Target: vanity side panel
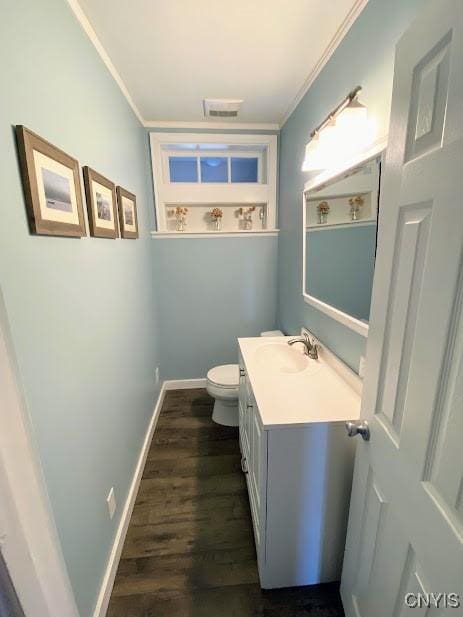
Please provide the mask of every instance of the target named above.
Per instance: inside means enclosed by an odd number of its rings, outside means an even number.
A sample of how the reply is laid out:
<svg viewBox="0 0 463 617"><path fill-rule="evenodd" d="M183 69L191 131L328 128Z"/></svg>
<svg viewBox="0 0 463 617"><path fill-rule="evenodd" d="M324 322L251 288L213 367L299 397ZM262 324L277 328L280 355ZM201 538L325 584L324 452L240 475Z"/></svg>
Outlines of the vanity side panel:
<svg viewBox="0 0 463 617"><path fill-rule="evenodd" d="M240 448L243 458L249 461L250 457L251 423L251 417L250 410L252 409L253 399L252 389L250 383L246 365L240 351L239 358L239 369L240 373L239 382L239 435Z"/></svg>
<svg viewBox="0 0 463 617"><path fill-rule="evenodd" d="M343 423L316 423L308 427L299 427L268 430L268 441L266 553L265 571L261 581L264 588L284 587L314 584L339 580L342 568L352 479L355 443L347 437Z"/></svg>
<svg viewBox="0 0 463 617"><path fill-rule="evenodd" d="M240 350L239 355L239 394L238 398L239 416L239 440L240 450L243 456L245 454L244 447L245 418L246 395L246 369L244 361Z"/></svg>

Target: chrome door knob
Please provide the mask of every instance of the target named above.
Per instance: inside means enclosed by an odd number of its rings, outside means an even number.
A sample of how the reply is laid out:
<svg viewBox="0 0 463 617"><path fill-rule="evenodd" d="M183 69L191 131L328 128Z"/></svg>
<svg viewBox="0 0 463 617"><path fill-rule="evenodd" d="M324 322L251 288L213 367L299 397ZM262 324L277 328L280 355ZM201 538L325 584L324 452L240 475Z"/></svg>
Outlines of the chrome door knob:
<svg viewBox="0 0 463 617"><path fill-rule="evenodd" d="M354 421L356 422L348 421L346 423L346 429L349 437L353 437L360 434L364 441L370 441L370 431L368 423L365 419L360 421Z"/></svg>

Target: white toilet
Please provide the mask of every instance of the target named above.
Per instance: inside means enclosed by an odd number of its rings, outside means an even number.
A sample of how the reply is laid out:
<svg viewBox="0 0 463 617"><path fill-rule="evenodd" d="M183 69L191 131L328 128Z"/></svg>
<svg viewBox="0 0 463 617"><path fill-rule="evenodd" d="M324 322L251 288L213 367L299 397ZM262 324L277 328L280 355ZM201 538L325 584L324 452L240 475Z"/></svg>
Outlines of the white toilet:
<svg viewBox="0 0 463 617"><path fill-rule="evenodd" d="M228 364L215 367L209 370L207 374L206 387L208 394L215 399L212 417L213 421L220 425L229 426L239 426L238 402L239 388L239 364ZM271 337L278 336L284 336L280 330L262 332L261 336Z"/></svg>

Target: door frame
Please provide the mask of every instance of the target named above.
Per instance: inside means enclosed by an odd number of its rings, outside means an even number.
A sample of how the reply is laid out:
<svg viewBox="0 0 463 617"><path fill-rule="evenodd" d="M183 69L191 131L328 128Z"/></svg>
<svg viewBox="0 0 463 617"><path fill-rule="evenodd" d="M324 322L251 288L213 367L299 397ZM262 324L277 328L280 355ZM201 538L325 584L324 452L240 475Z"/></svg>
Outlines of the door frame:
<svg viewBox="0 0 463 617"><path fill-rule="evenodd" d="M64 559L33 434L33 430L22 388L3 295L0 287L0 511L0 548L16 592L27 617L79 617L78 611Z"/></svg>

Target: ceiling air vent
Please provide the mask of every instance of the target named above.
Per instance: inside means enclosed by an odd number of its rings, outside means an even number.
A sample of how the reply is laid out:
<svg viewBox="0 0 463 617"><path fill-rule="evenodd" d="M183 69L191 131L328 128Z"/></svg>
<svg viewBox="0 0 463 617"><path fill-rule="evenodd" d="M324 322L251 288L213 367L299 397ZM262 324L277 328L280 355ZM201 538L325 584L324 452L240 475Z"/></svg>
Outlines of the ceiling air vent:
<svg viewBox="0 0 463 617"><path fill-rule="evenodd" d="M233 118L237 116L243 100L239 99L204 99L204 115L207 117L222 117Z"/></svg>

